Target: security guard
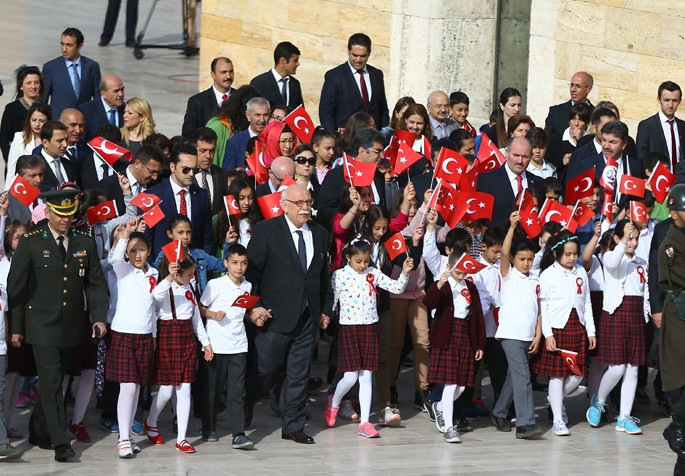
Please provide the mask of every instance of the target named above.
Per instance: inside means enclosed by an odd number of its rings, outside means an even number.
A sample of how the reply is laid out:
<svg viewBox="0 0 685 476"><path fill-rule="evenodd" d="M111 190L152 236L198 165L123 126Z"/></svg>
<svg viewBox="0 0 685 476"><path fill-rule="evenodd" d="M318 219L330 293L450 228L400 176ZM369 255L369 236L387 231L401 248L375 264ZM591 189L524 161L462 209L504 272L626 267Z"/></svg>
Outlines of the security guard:
<svg viewBox="0 0 685 476"><path fill-rule="evenodd" d="M658 260L659 272L659 286L666 294L661 318L660 365L664 392L685 386L685 372L682 367L685 360L685 300L685 184L678 184L673 187L667 199L669 214L674 222L669 228L659 250ZM682 393L673 410L674 414L672 423L665 429L663 434L671 449L678 454L678 461L675 468L675 474L685 474L685 393Z"/></svg>
<svg viewBox="0 0 685 476"><path fill-rule="evenodd" d="M23 236L13 256L8 278L8 290L12 344L17 347L25 340L32 345L40 383L39 396L31 415L29 426L29 442L45 449L54 448L56 461L64 461L75 456L65 427L65 411L62 393L62 380L71 363L76 347L88 338L82 331L88 318L84 303L84 290L87 297L88 307L94 322L92 337L105 336L108 301L107 288L98 257L94 240L87 234L71 230L71 225L78 206L74 189L45 192L42 197L46 203L47 224Z"/></svg>

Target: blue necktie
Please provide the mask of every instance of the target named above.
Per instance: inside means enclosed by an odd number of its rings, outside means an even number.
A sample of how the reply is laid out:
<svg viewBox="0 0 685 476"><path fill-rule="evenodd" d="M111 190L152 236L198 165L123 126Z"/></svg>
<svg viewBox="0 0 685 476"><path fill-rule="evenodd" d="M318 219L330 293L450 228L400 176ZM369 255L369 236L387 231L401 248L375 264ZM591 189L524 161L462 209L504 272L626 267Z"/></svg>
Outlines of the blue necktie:
<svg viewBox="0 0 685 476"><path fill-rule="evenodd" d="M306 273L307 269L307 262L306 247L302 230L298 230L294 232L297 233L299 237L298 244L298 254L301 265L304 272Z"/></svg>
<svg viewBox="0 0 685 476"><path fill-rule="evenodd" d="M75 94L77 98L79 97L80 85L80 76L78 70L78 64L72 62L71 66L73 74L73 87Z"/></svg>
<svg viewBox="0 0 685 476"><path fill-rule="evenodd" d="M116 115L116 110L113 108L111 108L108 113L109 116L108 121L111 125L113 125L117 126Z"/></svg>

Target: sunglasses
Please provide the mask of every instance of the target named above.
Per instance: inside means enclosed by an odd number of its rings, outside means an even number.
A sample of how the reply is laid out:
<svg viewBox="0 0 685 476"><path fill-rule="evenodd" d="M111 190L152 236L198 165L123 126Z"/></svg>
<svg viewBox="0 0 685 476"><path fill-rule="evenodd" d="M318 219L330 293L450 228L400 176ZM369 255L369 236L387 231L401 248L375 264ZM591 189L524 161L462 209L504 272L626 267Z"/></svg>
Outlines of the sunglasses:
<svg viewBox="0 0 685 476"><path fill-rule="evenodd" d="M198 174L201 172L201 168L197 167L193 168L191 167L185 166L181 168L181 170L182 174L186 175L190 173L192 170L193 174Z"/></svg>
<svg viewBox="0 0 685 476"><path fill-rule="evenodd" d="M313 167L316 163L316 159L313 157L311 157L299 156L294 159L294 161L301 165L307 164L307 163Z"/></svg>

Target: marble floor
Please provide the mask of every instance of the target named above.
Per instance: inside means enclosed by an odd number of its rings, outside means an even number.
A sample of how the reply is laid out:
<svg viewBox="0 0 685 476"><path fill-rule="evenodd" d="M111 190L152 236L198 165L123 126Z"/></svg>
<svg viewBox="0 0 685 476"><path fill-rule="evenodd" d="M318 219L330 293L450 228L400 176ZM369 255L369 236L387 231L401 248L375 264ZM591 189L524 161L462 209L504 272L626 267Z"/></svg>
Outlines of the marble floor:
<svg viewBox="0 0 685 476"><path fill-rule="evenodd" d="M220 416L220 442L204 443L198 438L199 420L191 419L188 440L198 448L196 455L179 454L169 442L155 448L139 437L143 451L135 460L120 460L116 455L116 435L103 432L98 426L99 416L93 407L86 415L85 422L92 438L90 443L73 443L78 457L63 465L53 461L53 452L31 447L24 439L12 442L26 452L21 460L0 465L1 475L74 474L173 475L228 474L243 475L368 474L376 470L379 474L412 475L432 474L575 475L649 475L671 474L676 459L660 434L669 421L656 404L636 405L634 412L641 418L644 435L630 436L615 432L612 424L590 429L583 416L589 402L582 391L576 391L567 402L572 436L555 438L546 417L545 392L535 392L539 424L546 430L541 439L534 441L515 440L514 433L497 433L487 417L473 421L474 431L463 435L463 444L446 444L426 415L413 408L412 370L404 367L399 382L401 407L404 424L401 428L382 428L380 440L367 440L357 436L355 425L340 422L334 429L325 429L322 416L326 394L324 389L314 393L309 408L313 417L305 430L316 438L316 445L300 445L280 439L280 420L270 412L267 401L256 408L254 423L249 435L257 444L254 451L232 450L226 413ZM141 96L151 102L157 130L170 136L179 134L187 97L198 90L198 59L185 57L177 51L160 49L146 50L144 60L135 60L131 50L123 45L123 16L112 44L105 48L97 47L106 2L79 0L42 2L5 1L0 19L0 43L4 46L0 59L0 76L6 92L0 99L0 111L13 97L13 69L22 64L41 64L59 54L59 34L66 26L73 25L82 29L86 38L83 54L99 61L103 74L114 73L124 80L127 97ZM159 2L145 39L152 43L175 43L181 41L180 1ZM172 440L170 415L167 411L160 420L160 427L167 440ZM326 376L322 357L328 354L326 344L321 345L321 361L313 364L313 375ZM29 410L23 410L14 425L24 431L27 427ZM140 1L141 27L152 2ZM486 384L484 391L485 402L492 402L490 386Z"/></svg>

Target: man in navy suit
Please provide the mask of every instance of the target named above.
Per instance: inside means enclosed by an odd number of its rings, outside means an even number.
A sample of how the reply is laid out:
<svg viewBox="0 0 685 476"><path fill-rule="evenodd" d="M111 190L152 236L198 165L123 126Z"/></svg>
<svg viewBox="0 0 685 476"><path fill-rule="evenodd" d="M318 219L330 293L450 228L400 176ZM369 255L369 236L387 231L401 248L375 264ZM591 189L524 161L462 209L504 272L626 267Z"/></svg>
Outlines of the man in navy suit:
<svg viewBox="0 0 685 476"><path fill-rule="evenodd" d="M165 217L152 228L147 227L145 232L153 252L149 259L154 260L159 254L163 246L171 241L167 234L168 221L176 214L184 214L190 219L193 225L190 247L203 249L212 256L215 252L214 243L212 232L211 211L206 191L194 183L196 173L199 173L197 150L192 144L179 143L173 147L169 165L171 173L169 179L149 189L147 193L154 194L163 200L160 205Z"/></svg>
<svg viewBox="0 0 685 476"><path fill-rule="evenodd" d="M120 128L123 127L123 113L125 109L125 98L124 94L125 88L121 79L114 75L104 75L99 85L99 96L79 106L79 109L84 116L86 129L85 138L85 142L89 141L96 136L96 131L101 125L109 123Z"/></svg>
<svg viewBox="0 0 685 476"><path fill-rule="evenodd" d="M53 117L59 117L64 109L73 108L92 99L96 95L101 77L99 64L95 61L79 54L84 42L84 36L80 30L70 27L63 32L61 38L61 50L62 56L54 59L44 64L42 70L42 76L44 91L44 98L47 102L50 97L50 103L53 113Z"/></svg>
<svg viewBox="0 0 685 476"><path fill-rule="evenodd" d="M492 220L486 222L486 227L497 227L502 228L515 208L515 199L522 190L527 188L540 199L544 196L543 179L526 171L531 159L532 144L527 137L512 137L506 147L507 160L503 166L479 176L477 189L495 196Z"/></svg>
<svg viewBox="0 0 685 476"><path fill-rule="evenodd" d="M213 60L211 64L211 75L213 82L212 86L206 90L192 96L188 99L186 111L182 128L182 135L186 136L199 127L204 127L215 112L231 95L235 90L232 86L234 79L234 66L230 59L225 57L218 57Z"/></svg>
<svg viewBox="0 0 685 476"><path fill-rule="evenodd" d="M296 46L289 42L281 42L276 47L274 51L274 62L275 66L270 70L252 79L250 84L259 90L260 94L269 101L272 106L280 105L285 106L296 107L303 103L301 88L299 81L294 76L299 65L300 51Z"/></svg>
<svg viewBox="0 0 685 476"><path fill-rule="evenodd" d="M344 127L346 122L351 115L360 111L369 113L375 119L375 126L378 130L389 124L389 112L385 92L383 75L382 71L367 64L371 51L371 40L366 34L356 33L348 41L348 50L349 60L337 67L326 72L319 105L319 117L322 125L327 129L333 131Z"/></svg>
<svg viewBox="0 0 685 476"><path fill-rule="evenodd" d="M75 166L66 155L68 144L68 127L56 120L46 121L41 130L41 140L43 148L40 152L40 157L42 160L44 172L43 186L49 190L55 189L64 182L70 182L79 183L77 170Z"/></svg>
<svg viewBox="0 0 685 476"><path fill-rule="evenodd" d="M615 113L610 109L603 107L598 107L593 112L591 119L591 134L586 135L592 139L581 147L579 147L573 152L564 177L564 189L568 181L586 170L582 168L583 160L601 153L602 149L602 128L607 123L618 119Z"/></svg>
<svg viewBox="0 0 685 476"><path fill-rule="evenodd" d="M589 74L585 72L577 72L572 77L570 85L570 97L569 101L550 107L548 115L545 122L545 130L551 138L554 133L562 134L569 125L568 114L571 106L578 102L585 102L593 108L592 104L586 99L593 86L593 77Z"/></svg>
<svg viewBox="0 0 685 476"><path fill-rule="evenodd" d="M665 81L658 87L658 99L660 106L660 112L640 122L638 128L636 145L638 157L641 161L649 152L658 152L668 157L671 164L671 171L674 172L678 162L682 161L683 148L685 144L685 121L674 117L682 98L682 91L678 84L671 81Z"/></svg>
<svg viewBox="0 0 685 476"><path fill-rule="evenodd" d="M230 138L226 143L226 148L222 163L222 168L226 170L231 170L239 167L243 167L245 163L245 153L248 140L252 137L258 136L265 128L269 121L271 111L269 101L262 97L257 97L249 100L246 105L246 116L250 125L247 129Z"/></svg>

